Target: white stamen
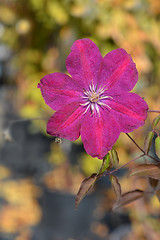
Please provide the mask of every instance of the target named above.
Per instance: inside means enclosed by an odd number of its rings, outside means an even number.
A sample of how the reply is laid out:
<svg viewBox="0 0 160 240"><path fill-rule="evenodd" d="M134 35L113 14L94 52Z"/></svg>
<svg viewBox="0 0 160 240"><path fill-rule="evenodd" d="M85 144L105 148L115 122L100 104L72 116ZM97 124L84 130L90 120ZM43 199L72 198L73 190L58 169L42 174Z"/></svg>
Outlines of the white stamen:
<svg viewBox="0 0 160 240"><path fill-rule="evenodd" d="M90 84L89 88L91 92L92 90L92 86Z"/></svg>
<svg viewBox="0 0 160 240"><path fill-rule="evenodd" d="M90 106L89 104L88 106L83 114L84 115L88 110Z"/></svg>
<svg viewBox="0 0 160 240"><path fill-rule="evenodd" d="M87 103L81 104L79 105L86 106L89 104L90 104L90 102L85 102Z"/></svg>
<svg viewBox="0 0 160 240"><path fill-rule="evenodd" d="M96 103L101 106L106 106L106 104L102 102L101 103L100 101Z"/></svg>
<svg viewBox="0 0 160 240"><path fill-rule="evenodd" d="M91 107L92 115L94 114L94 103L91 103Z"/></svg>
<svg viewBox="0 0 160 240"><path fill-rule="evenodd" d="M112 109L109 105L105 105L110 109Z"/></svg>
<svg viewBox="0 0 160 240"><path fill-rule="evenodd" d="M99 108L97 104L95 104L95 107L98 114L100 117L100 113Z"/></svg>
<svg viewBox="0 0 160 240"><path fill-rule="evenodd" d="M113 97L109 96L103 96L98 99L105 99L109 98L113 99Z"/></svg>
<svg viewBox="0 0 160 240"><path fill-rule="evenodd" d="M110 106L102 102L97 102L98 105L110 108L111 110L112 108Z"/></svg>
<svg viewBox="0 0 160 240"><path fill-rule="evenodd" d="M83 98L87 98L88 100L88 95L86 96L80 96Z"/></svg>
<svg viewBox="0 0 160 240"><path fill-rule="evenodd" d="M85 90L84 93L87 97L88 95L88 94Z"/></svg>

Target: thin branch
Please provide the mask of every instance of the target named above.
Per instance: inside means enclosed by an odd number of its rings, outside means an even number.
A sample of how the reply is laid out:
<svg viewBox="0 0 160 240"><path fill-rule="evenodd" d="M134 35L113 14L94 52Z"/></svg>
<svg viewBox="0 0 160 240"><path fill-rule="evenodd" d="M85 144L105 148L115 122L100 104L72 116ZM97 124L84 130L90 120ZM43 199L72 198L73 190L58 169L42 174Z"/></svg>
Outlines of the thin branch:
<svg viewBox="0 0 160 240"><path fill-rule="evenodd" d="M126 166L131 163L144 156L146 155L144 154L141 155L137 157L122 165L110 172L108 172L105 174L104 175L104 176L109 175L113 173ZM102 174L102 176L103 176L103 175Z"/></svg>
<svg viewBox="0 0 160 240"><path fill-rule="evenodd" d="M48 118L42 117L36 117L38 118L33 118L23 119L19 119L15 120L17 119L13 120L10 120L9 125L10 128L13 124L26 122L31 121L44 120L48 120Z"/></svg>
<svg viewBox="0 0 160 240"><path fill-rule="evenodd" d="M16 119L9 121L12 122L20 122L30 121L34 120L32 121L37 120L48 120L48 118L44 117L39 117L35 118L31 118L21 119Z"/></svg>
<svg viewBox="0 0 160 240"><path fill-rule="evenodd" d="M148 110L148 112L159 113L160 113L160 110Z"/></svg>
<svg viewBox="0 0 160 240"><path fill-rule="evenodd" d="M145 152L135 141L127 132L126 134L138 148L144 153L143 156L147 156L152 159L156 161L157 162L158 162L160 161L150 155L145 153Z"/></svg>
<svg viewBox="0 0 160 240"><path fill-rule="evenodd" d="M160 161L157 159L148 154L145 156L147 156L152 159L159 163Z"/></svg>
<svg viewBox="0 0 160 240"><path fill-rule="evenodd" d="M126 134L137 147L145 154L145 152L135 141L127 132Z"/></svg>
<svg viewBox="0 0 160 240"><path fill-rule="evenodd" d="M155 129L151 130L158 136L159 136L159 134Z"/></svg>

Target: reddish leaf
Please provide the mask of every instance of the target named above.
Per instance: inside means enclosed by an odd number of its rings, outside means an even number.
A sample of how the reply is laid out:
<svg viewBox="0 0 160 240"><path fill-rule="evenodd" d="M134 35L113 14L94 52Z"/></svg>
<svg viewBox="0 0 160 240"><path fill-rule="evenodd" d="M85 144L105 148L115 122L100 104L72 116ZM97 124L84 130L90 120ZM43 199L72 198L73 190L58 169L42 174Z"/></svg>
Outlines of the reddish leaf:
<svg viewBox="0 0 160 240"><path fill-rule="evenodd" d="M155 189L157 186L159 182L159 180L157 179L149 178L149 182L153 189Z"/></svg>
<svg viewBox="0 0 160 240"><path fill-rule="evenodd" d="M111 157L112 165L117 168L119 164L119 159L118 154L116 150L112 148L111 151L111 155L112 159Z"/></svg>
<svg viewBox="0 0 160 240"><path fill-rule="evenodd" d="M160 190L156 190L155 192L157 197L160 203Z"/></svg>
<svg viewBox="0 0 160 240"><path fill-rule="evenodd" d="M130 203L144 196L144 191L138 189L128 192L125 193L121 195L121 197L118 202L117 200L113 206L113 209L115 209L123 205L129 204Z"/></svg>
<svg viewBox="0 0 160 240"><path fill-rule="evenodd" d="M155 138L155 150L158 157L160 158L160 136L157 136L156 140Z"/></svg>
<svg viewBox="0 0 160 240"><path fill-rule="evenodd" d="M107 169L109 170L112 166L110 160L110 156L108 152L107 155L103 158L103 162L100 170L99 173L100 174L104 173Z"/></svg>
<svg viewBox="0 0 160 240"><path fill-rule="evenodd" d="M119 199L121 198L121 186L120 185L117 177L113 175L110 176L111 183L116 195L116 202L120 200Z"/></svg>
<svg viewBox="0 0 160 240"><path fill-rule="evenodd" d="M139 165L132 169L129 174L131 176L149 177L151 178L158 179L159 181L160 177L160 164L142 164L140 165Z"/></svg>
<svg viewBox="0 0 160 240"><path fill-rule="evenodd" d="M144 142L144 150L147 155L149 151L151 146L152 141L154 134L151 130L147 135Z"/></svg>
<svg viewBox="0 0 160 240"><path fill-rule="evenodd" d="M158 124L160 120L160 115L159 115L153 120L152 127L154 130L155 128Z"/></svg>
<svg viewBox="0 0 160 240"><path fill-rule="evenodd" d="M79 204L84 197L88 192L93 187L95 182L97 178L97 174L95 173L92 174L92 175L84 179L81 184L80 188L76 196L75 204L75 208L78 208Z"/></svg>

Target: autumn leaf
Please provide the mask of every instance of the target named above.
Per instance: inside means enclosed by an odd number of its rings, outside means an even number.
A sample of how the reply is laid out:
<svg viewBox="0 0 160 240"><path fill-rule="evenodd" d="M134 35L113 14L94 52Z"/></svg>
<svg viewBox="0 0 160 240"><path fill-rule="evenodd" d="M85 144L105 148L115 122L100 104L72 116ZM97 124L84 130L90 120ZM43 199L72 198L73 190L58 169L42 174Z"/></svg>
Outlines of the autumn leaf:
<svg viewBox="0 0 160 240"><path fill-rule="evenodd" d="M157 179L149 178L149 182L152 188L155 189L157 186L159 182L159 180Z"/></svg>
<svg viewBox="0 0 160 240"><path fill-rule="evenodd" d="M121 187L117 177L113 175L110 176L111 183L116 195L116 202L120 200L119 199L121 198Z"/></svg>
<svg viewBox="0 0 160 240"><path fill-rule="evenodd" d="M127 204L140 198L144 196L144 192L143 191L138 189L124 193L125 194L121 194L121 187L117 177L112 175L111 174L110 178L112 185L113 188L115 192L116 196L116 200L112 208L114 210L119 207L123 205Z"/></svg>
<svg viewBox="0 0 160 240"><path fill-rule="evenodd" d="M77 209L81 201L92 187L93 187L95 182L97 178L97 174L95 173L92 174L92 175L84 179L82 182L78 192L76 196L75 204L75 208Z"/></svg>
<svg viewBox="0 0 160 240"><path fill-rule="evenodd" d="M157 197L160 203L160 190L156 190L155 192Z"/></svg>
<svg viewBox="0 0 160 240"><path fill-rule="evenodd" d="M129 204L130 203L144 196L144 191L137 189L129 192L125 192L127 193L122 194L119 200L120 201L116 201L115 204L114 204L112 209L114 210L119 207L123 205Z"/></svg>
<svg viewBox="0 0 160 240"><path fill-rule="evenodd" d="M132 169L129 174L131 176L149 177L154 179L158 179L159 181L160 177L160 164L142 164L140 165L139 165Z"/></svg>
<svg viewBox="0 0 160 240"><path fill-rule="evenodd" d="M151 130L147 135L144 142L144 149L146 154L148 154L149 151L151 146L152 141L154 134Z"/></svg>

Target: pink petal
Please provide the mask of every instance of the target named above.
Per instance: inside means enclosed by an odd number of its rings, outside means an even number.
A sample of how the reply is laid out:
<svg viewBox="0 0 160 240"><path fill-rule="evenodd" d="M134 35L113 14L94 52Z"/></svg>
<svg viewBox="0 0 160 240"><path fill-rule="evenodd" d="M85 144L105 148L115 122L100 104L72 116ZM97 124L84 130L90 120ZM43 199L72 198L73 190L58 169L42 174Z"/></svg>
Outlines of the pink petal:
<svg viewBox="0 0 160 240"><path fill-rule="evenodd" d="M75 101L77 101L77 100L81 94L79 91L81 91L81 90L77 83L71 78L67 75L62 73L51 73L53 74L49 74L42 78L40 83L38 85L39 88L41 89L42 95L47 105L49 105L53 110L57 110L65 104Z"/></svg>
<svg viewBox="0 0 160 240"><path fill-rule="evenodd" d="M104 58L103 63L101 67L101 71L99 76L99 83L106 86L110 91L110 89L113 91L119 93L119 91L130 91L135 85L138 80L138 74L135 63L133 61L130 55L123 49L117 49L108 53Z"/></svg>
<svg viewBox="0 0 160 240"><path fill-rule="evenodd" d="M103 59L99 50L97 46L89 39L83 39L75 41L71 49L71 53L69 55L66 60L66 66L68 71L73 78L80 84L81 84L81 87L86 89L86 91L93 80L94 85L95 84L97 83L97 77L102 59Z"/></svg>
<svg viewBox="0 0 160 240"><path fill-rule="evenodd" d="M48 134L55 136L61 137L73 141L79 138L80 132L81 119L83 116L84 109L76 102L73 103L67 104L66 104L53 115L48 122L47 129Z"/></svg>
<svg viewBox="0 0 160 240"><path fill-rule="evenodd" d="M81 133L82 141L84 145L84 147L87 153L93 157L97 157L100 159L102 159L112 147L117 140L120 134L119 126L115 119L113 118L108 110L101 110L100 113L100 118L99 116L95 114L91 116L90 112L85 113L85 117L83 120L82 127L80 131Z"/></svg>
<svg viewBox="0 0 160 240"><path fill-rule="evenodd" d="M115 96L114 96L112 101L110 101L109 106L112 108L111 113L112 115L119 124L121 128L119 129L123 132L130 132L139 127L144 125L145 120L147 117L148 106L144 100L141 97L134 93L123 93L123 95Z"/></svg>

